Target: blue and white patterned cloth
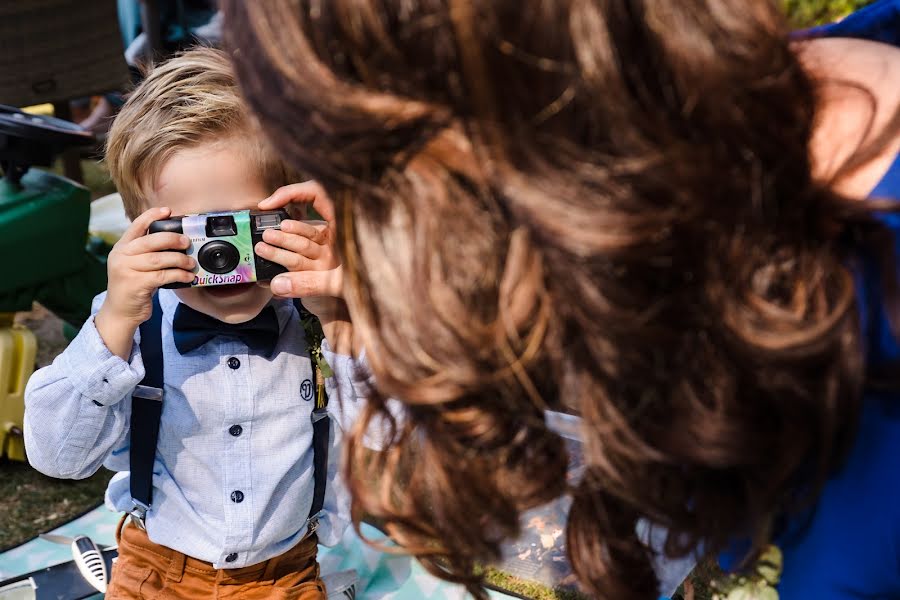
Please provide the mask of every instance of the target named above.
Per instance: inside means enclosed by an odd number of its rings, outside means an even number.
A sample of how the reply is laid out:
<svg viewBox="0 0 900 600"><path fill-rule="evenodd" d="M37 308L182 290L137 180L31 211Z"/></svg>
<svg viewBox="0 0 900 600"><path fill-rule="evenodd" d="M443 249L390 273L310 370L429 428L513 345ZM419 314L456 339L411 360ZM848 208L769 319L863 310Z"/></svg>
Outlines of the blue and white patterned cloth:
<svg viewBox="0 0 900 600"><path fill-rule="evenodd" d="M408 556L383 553L365 544L350 526L336 546L328 547L319 546L318 558L323 576L347 569L354 569L359 576L356 598L368 600L466 600L471 598L462 586L442 581L429 574L419 563ZM23 545L0 554L0 581L73 559L70 547L35 538ZM82 516L54 530L55 534L71 537L87 535L100 545L115 544L114 533L119 516L101 507ZM364 523L361 530L365 538L389 544L382 534ZM496 592L489 592L490 597L499 600L511 600L516 597ZM101 600L103 596L97 595L90 600Z"/></svg>
<svg viewBox="0 0 900 600"><path fill-rule="evenodd" d="M281 331L275 353L269 358L253 353L240 340L218 337L183 356L176 351L172 336L172 318L179 301L172 290L158 291L163 313L162 337L165 360L165 394L154 473L153 506L146 519L150 540L223 568L236 568L258 563L291 549L304 535L314 489L311 412L313 408L312 366L302 326L291 301L273 300ZM33 374L26 389L25 441L29 460L34 467L52 477L83 479L104 466L117 472L107 489L106 504L118 512L132 509L129 487L129 423L132 391L144 376L137 333L129 362L111 354L99 336L91 316L70 346L50 365ZM335 354L323 342L323 350L336 375L326 381L332 424L332 442L336 445L342 429L349 426L366 402L359 390L365 368L349 357ZM324 512L317 533L322 544L338 543L349 520L347 492L337 476L338 452L332 446ZM96 297L92 311L95 315L106 294Z"/></svg>

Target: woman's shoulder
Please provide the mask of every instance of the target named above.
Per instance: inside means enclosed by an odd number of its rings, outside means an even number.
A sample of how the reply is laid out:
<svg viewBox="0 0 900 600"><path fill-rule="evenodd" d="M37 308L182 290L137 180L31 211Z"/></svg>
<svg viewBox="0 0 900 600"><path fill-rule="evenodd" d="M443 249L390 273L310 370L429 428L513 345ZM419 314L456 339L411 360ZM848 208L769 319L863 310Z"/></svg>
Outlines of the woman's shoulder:
<svg viewBox="0 0 900 600"><path fill-rule="evenodd" d="M900 136L898 132L900 106L900 48L878 42L848 38L818 38L798 43L797 48L801 61L817 86L817 112L810 149L814 178L831 183L836 190L851 197L866 198L891 166L900 150ZM847 169L848 164L855 164L854 168Z"/></svg>

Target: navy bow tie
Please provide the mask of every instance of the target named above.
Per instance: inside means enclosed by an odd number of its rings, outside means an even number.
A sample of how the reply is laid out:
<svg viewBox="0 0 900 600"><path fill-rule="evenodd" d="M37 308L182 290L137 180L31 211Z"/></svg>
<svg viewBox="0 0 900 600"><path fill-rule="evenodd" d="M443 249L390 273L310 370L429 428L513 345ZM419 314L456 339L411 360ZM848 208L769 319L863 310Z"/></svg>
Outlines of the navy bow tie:
<svg viewBox="0 0 900 600"><path fill-rule="evenodd" d="M215 337L224 336L238 338L252 350L258 351L267 357L273 353L279 336L279 326L275 310L272 306L267 306L255 318L243 323L229 324L197 311L180 302L176 309L173 320L173 337L177 350L183 355L203 345Z"/></svg>

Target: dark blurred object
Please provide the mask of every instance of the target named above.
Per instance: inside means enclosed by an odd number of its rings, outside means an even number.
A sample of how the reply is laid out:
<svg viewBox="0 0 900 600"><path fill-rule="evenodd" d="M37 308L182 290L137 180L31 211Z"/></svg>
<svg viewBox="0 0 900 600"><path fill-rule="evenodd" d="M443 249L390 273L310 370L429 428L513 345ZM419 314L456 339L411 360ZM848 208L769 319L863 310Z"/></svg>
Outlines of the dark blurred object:
<svg viewBox="0 0 900 600"><path fill-rule="evenodd" d="M0 103L19 107L52 102L56 117L68 120L71 116L68 100L125 89L130 80L121 37L115 1L53 0L0 0ZM78 152L70 150L63 154L66 176L77 181L82 181Z"/></svg>
<svg viewBox="0 0 900 600"><path fill-rule="evenodd" d="M131 82L137 84L142 78L146 66L163 60L174 53L196 45L219 46L222 35L222 17L214 0L117 0L117 10L120 33L125 50L124 57L130 71ZM90 114L73 119L96 135L98 141L103 142L115 115L124 102L122 92L114 91L100 97Z"/></svg>
<svg viewBox="0 0 900 600"><path fill-rule="evenodd" d="M197 44L218 46L221 41L221 16L217 11L217 3L213 0L142 0L140 4L141 28L139 32L125 31L126 38L133 33L137 33L126 50L126 60L132 65L141 62L154 62L170 54ZM121 2L134 2L137 0L118 0Z"/></svg>

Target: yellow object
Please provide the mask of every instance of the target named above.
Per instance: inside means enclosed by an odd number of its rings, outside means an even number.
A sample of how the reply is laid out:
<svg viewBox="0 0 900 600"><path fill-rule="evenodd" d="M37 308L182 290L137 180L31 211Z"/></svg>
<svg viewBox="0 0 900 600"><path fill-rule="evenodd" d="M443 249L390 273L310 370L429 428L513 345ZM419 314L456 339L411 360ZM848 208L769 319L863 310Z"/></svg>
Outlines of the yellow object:
<svg viewBox="0 0 900 600"><path fill-rule="evenodd" d="M22 435L24 415L24 392L26 384L34 369L37 345L33 332L21 325L12 324L12 314L0 314L0 455L5 455L12 460L25 461L24 439Z"/></svg>
<svg viewBox="0 0 900 600"><path fill-rule="evenodd" d="M713 600L780 600L777 588L783 569L783 553L776 545L770 544L761 553L754 564L753 571L745 575L737 574L724 574L709 581Z"/></svg>
<svg viewBox="0 0 900 600"><path fill-rule="evenodd" d="M32 114L50 116L54 116L54 109L52 104L48 103L44 104L36 105L21 108L23 109L20 109L27 113Z"/></svg>

